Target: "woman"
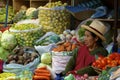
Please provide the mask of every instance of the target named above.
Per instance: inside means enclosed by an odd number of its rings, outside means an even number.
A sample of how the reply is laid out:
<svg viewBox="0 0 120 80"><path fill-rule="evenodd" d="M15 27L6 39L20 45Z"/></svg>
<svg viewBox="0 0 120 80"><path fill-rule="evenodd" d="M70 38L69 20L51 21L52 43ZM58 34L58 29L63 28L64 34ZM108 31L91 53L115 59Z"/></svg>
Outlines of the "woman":
<svg viewBox="0 0 120 80"><path fill-rule="evenodd" d="M96 75L96 73L92 67L91 66L92 63L96 60L98 56L107 56L108 54L107 50L102 46L102 41L105 41L105 39L103 35L105 34L106 30L106 26L101 22L97 20L93 20L89 26L85 25L80 26L85 29L85 33L84 42L85 45L81 46L80 47L78 51L78 53L74 53L73 58L72 56L66 67L64 72L63 73L67 75L70 74L70 73L76 75L74 74L78 74L82 75L86 73L89 75Z"/></svg>

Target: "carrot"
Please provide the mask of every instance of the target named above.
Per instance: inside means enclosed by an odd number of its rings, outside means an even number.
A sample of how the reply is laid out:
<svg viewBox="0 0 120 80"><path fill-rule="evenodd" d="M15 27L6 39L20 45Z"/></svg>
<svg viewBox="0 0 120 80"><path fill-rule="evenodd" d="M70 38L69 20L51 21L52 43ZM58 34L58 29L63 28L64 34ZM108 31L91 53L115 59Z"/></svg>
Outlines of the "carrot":
<svg viewBox="0 0 120 80"><path fill-rule="evenodd" d="M55 52L59 50L57 48L53 48L53 52L54 50Z"/></svg>
<svg viewBox="0 0 120 80"><path fill-rule="evenodd" d="M46 70L47 69L46 66L41 67L36 69L42 70Z"/></svg>
<svg viewBox="0 0 120 80"><path fill-rule="evenodd" d="M68 41L64 43L64 46L67 47L71 45L72 44Z"/></svg>
<svg viewBox="0 0 120 80"><path fill-rule="evenodd" d="M51 73L47 70L41 70L37 69L33 72L42 73Z"/></svg>
<svg viewBox="0 0 120 80"><path fill-rule="evenodd" d="M52 75L49 73L39 73L35 72L34 74L38 76L46 76L50 77Z"/></svg>
<svg viewBox="0 0 120 80"><path fill-rule="evenodd" d="M72 44L72 48L70 49L74 50L76 48L76 44Z"/></svg>
<svg viewBox="0 0 120 80"><path fill-rule="evenodd" d="M40 76L34 75L33 78L35 80L50 80L50 77L44 76Z"/></svg>
<svg viewBox="0 0 120 80"><path fill-rule="evenodd" d="M67 51L71 51L71 45L67 47L66 48Z"/></svg>

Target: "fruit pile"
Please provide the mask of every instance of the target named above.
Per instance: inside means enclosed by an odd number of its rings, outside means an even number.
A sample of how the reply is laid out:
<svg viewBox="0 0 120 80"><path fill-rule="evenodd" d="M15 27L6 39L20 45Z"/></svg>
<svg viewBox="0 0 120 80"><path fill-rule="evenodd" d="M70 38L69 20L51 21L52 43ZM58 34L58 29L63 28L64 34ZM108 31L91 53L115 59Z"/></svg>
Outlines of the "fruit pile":
<svg viewBox="0 0 120 80"><path fill-rule="evenodd" d="M42 30L41 31L41 27L38 27L40 26L33 24L29 23L27 24L22 24L16 25L10 28L10 32L14 34L16 38L19 45L22 46L30 46L30 47L34 45L36 40L38 39L44 34Z"/></svg>
<svg viewBox="0 0 120 80"><path fill-rule="evenodd" d="M4 7L0 9L0 22L5 22L6 14L6 8ZM14 14L12 6L9 6L8 9L8 22L9 22L13 19L14 15Z"/></svg>
<svg viewBox="0 0 120 80"><path fill-rule="evenodd" d="M70 41L75 38L76 38L76 34L75 30L67 30L63 31L63 33L59 35L61 40L64 40L67 41L65 40Z"/></svg>
<svg viewBox="0 0 120 80"><path fill-rule="evenodd" d="M13 77L14 76L15 78L16 74L7 72L4 72L0 74L0 80L7 80L5 79L12 76Z"/></svg>
<svg viewBox="0 0 120 80"><path fill-rule="evenodd" d="M70 13L66 10L65 10L64 6L68 5L65 3L64 4L60 1L57 2L54 2L48 3L44 6L43 7L39 7L39 15L38 15L40 22L40 26L41 24L44 28L45 32L52 31L58 34L59 34L65 30L65 29L69 28L70 24Z"/></svg>
<svg viewBox="0 0 120 80"><path fill-rule="evenodd" d="M120 65L120 54L116 52L110 54L106 57L98 57L98 59L94 62L93 62L92 66L98 69L104 70L108 67L114 67Z"/></svg>

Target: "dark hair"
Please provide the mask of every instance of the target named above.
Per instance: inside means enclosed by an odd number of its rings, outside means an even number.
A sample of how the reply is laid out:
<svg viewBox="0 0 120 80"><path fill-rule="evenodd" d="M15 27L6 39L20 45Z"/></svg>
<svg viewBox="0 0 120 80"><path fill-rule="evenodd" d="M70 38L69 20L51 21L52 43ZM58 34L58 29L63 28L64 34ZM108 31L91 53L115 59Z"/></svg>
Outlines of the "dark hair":
<svg viewBox="0 0 120 80"><path fill-rule="evenodd" d="M98 46L102 46L103 48L102 41L99 37L98 38L97 42L96 42ZM94 38L98 37L97 36L97 35L92 32L89 31L93 37Z"/></svg>

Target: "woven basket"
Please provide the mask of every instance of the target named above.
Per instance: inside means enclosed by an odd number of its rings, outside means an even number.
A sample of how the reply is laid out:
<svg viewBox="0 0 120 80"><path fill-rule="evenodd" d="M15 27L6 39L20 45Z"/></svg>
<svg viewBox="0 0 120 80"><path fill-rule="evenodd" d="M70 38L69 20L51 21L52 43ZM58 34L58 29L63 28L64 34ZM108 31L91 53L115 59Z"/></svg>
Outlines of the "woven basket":
<svg viewBox="0 0 120 80"><path fill-rule="evenodd" d="M103 70L92 66L92 67L99 75L102 71Z"/></svg>
<svg viewBox="0 0 120 80"><path fill-rule="evenodd" d="M72 13L72 14L76 19L80 20L84 20L91 17L93 13L94 15L95 11L93 10L83 10L85 11L75 12L77 13Z"/></svg>

